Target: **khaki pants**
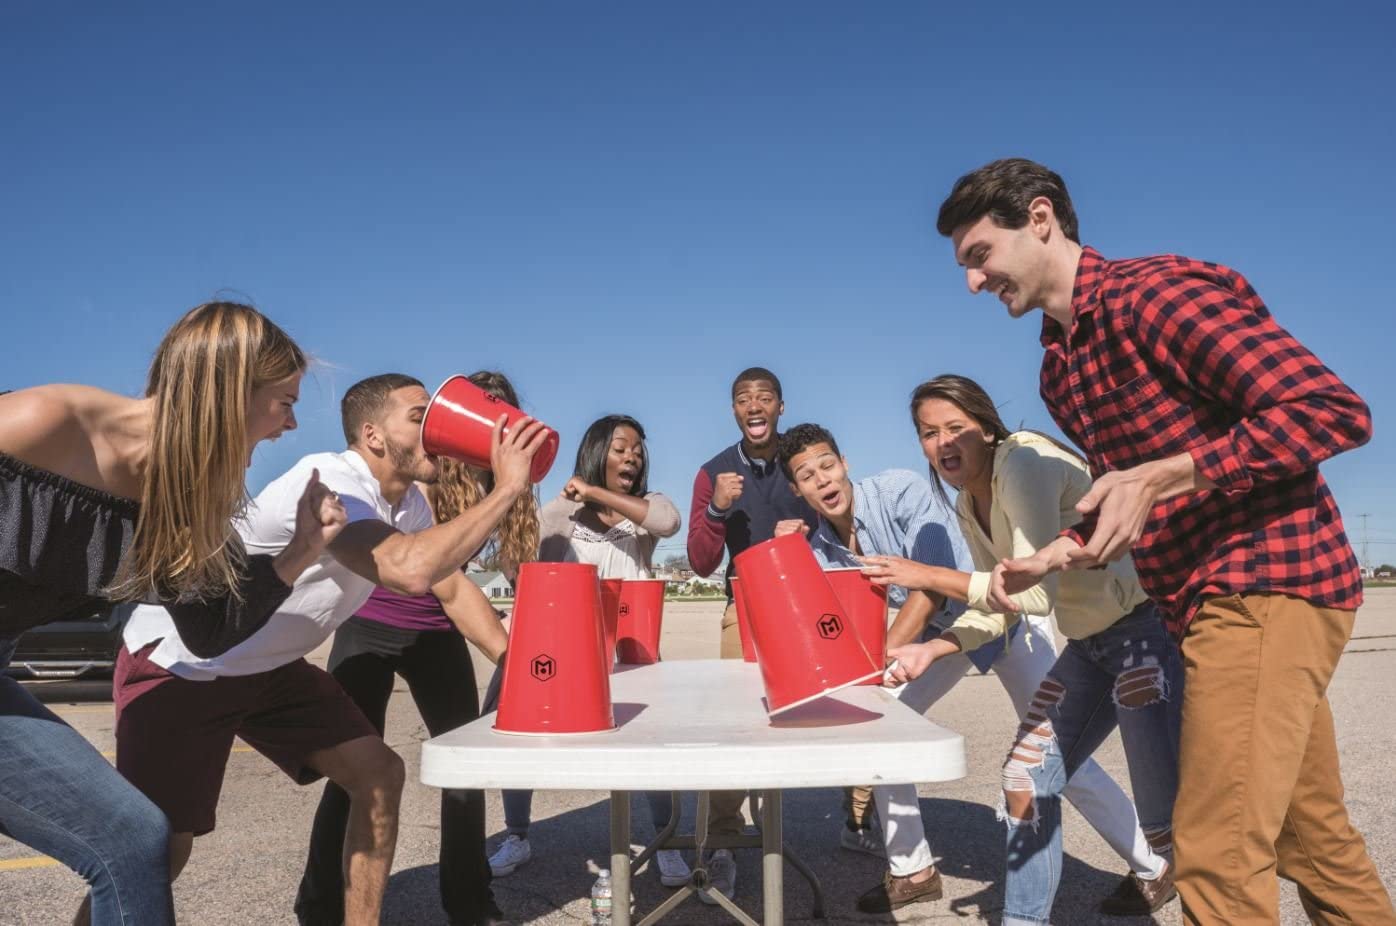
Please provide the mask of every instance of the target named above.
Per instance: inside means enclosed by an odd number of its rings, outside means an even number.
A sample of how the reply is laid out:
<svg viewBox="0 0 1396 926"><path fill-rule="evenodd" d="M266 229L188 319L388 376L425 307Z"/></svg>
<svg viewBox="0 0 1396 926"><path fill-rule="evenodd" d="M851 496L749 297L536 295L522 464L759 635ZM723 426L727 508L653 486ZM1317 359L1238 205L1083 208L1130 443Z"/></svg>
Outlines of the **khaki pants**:
<svg viewBox="0 0 1396 926"><path fill-rule="evenodd" d="M873 793L871 787L865 786L854 786L845 789L844 796L845 823L848 828L854 829L869 827L873 800Z"/></svg>
<svg viewBox="0 0 1396 926"><path fill-rule="evenodd" d="M1396 924L1389 897L1345 808L1333 722L1325 692L1353 626L1354 612L1318 608L1303 600L1279 594L1247 594L1207 600L1187 630L1182 648L1185 676L1179 788L1174 813L1177 886L1186 923L1233 926L1278 923L1278 875L1297 883L1302 904L1314 924Z"/></svg>
<svg viewBox="0 0 1396 926"><path fill-rule="evenodd" d="M741 807L748 794L742 791L715 791L710 793L708 828L710 832L721 834L740 834L745 823ZM721 628L720 657L724 659L742 659L742 654L735 604L728 604L722 616Z"/></svg>

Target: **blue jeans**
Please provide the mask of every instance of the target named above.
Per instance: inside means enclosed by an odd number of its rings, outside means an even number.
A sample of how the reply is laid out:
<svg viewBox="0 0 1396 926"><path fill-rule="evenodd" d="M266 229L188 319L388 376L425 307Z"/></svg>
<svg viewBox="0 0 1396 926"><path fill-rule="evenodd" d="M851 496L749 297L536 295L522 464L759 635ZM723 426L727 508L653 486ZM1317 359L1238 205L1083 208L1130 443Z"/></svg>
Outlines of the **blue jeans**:
<svg viewBox="0 0 1396 926"><path fill-rule="evenodd" d="M1183 678L1180 656L1153 603L1146 602L1103 631L1082 640L1071 640L1039 688L1023 721L1002 773L1008 826L1004 926L1048 923L1062 868L1061 794L1069 778L1118 725L1122 739L1141 828L1155 852L1166 859L1172 852L1172 807L1177 790Z"/></svg>
<svg viewBox="0 0 1396 926"><path fill-rule="evenodd" d="M128 782L87 741L15 681L0 674L0 833L53 857L81 875L90 884L92 926L161 926L174 923L168 864L169 825L163 813ZM7 666L14 651L14 641L0 640L0 670Z"/></svg>

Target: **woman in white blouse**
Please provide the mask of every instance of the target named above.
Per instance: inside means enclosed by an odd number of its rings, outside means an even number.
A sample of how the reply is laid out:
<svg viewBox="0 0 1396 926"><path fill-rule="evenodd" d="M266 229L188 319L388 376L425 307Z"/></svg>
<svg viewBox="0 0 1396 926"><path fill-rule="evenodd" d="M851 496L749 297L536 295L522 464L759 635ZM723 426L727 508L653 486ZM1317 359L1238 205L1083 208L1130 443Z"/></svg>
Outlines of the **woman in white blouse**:
<svg viewBox="0 0 1396 926"><path fill-rule="evenodd" d="M622 415L608 415L590 424L580 443L573 474L560 496L544 506L540 514L540 562L577 562L595 565L601 579L642 579L652 577L652 557L659 540L677 534L681 524L680 512L665 494L647 491L648 459L644 429L636 419ZM503 791L508 836L490 862L496 875L507 874L532 855L528 835L532 791ZM655 854L662 884L674 888L688 882L690 870L678 850L668 849ZM666 826L674 810L670 792L646 792L656 832Z"/></svg>

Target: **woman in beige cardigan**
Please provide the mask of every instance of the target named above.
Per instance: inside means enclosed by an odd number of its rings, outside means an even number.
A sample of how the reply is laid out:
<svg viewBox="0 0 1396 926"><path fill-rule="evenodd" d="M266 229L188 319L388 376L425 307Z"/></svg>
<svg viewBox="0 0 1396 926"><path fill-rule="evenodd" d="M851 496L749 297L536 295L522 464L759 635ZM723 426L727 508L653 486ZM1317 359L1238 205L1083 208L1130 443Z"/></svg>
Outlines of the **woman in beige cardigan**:
<svg viewBox="0 0 1396 926"><path fill-rule="evenodd" d="M1085 461L1058 441L1032 431L1008 432L988 394L969 378L943 375L915 389L911 409L922 447L942 492L942 480L960 491L955 506L977 570L968 576L889 557L868 557L866 570L877 582L949 593L971 605L940 639L893 649L895 679L916 678L950 647L973 648L1002 634L1023 615L1055 615L1068 644L1040 686L1023 719L1003 770L1004 816L1008 824L1008 864L1004 921L1007 926L1048 922L1061 868L1060 797L1068 779L1117 726L1121 732L1142 830L1161 862L1156 871L1130 873L1100 909L1111 914L1148 914L1172 899L1171 814L1176 789L1182 675L1179 655L1127 557L1102 569L1047 573L1075 542L1061 534L1081 518L1075 506L1092 485ZM1005 573L1029 571L1042 581L1015 596L1006 593Z"/></svg>

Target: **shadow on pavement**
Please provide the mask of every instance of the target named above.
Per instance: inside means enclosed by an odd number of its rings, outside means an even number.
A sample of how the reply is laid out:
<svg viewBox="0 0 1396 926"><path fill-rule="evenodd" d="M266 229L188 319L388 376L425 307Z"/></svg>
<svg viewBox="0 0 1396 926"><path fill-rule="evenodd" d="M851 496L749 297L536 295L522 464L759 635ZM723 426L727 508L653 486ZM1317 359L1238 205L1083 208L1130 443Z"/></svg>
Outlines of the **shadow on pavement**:
<svg viewBox="0 0 1396 926"><path fill-rule="evenodd" d="M947 899L903 909L897 918L859 914L854 905L859 894L879 882L885 869L883 860L839 849L838 836L843 818L840 790L812 789L786 792L784 821L786 844L816 872L825 893L827 919L811 920L812 896L804 880L787 864L785 871L785 907L787 923L879 923L945 920L998 923L1003 907L1004 831L992 807L957 800L922 798L920 802L931 844L949 881ZM576 903L570 913L581 915L597 870L608 865L608 801L600 797L590 805L533 822L529 835L533 859L510 876L493 881L494 898L511 921L521 925L543 920L564 921L558 912ZM1156 922L1150 918L1105 918L1096 913L1097 902L1113 890L1125 869L1122 861L1118 871L1102 871L1067 854L1053 917L1053 922L1137 926ZM435 864L395 873L389 888L383 923L398 926L446 921L440 907ZM759 920L761 909L761 855L757 849L738 851L737 903ZM638 912L648 912L669 896L652 865L634 875L632 886ZM663 922L678 924L715 924L731 922L722 912L689 899ZM634 845L649 836L649 812L642 795L633 795ZM694 794L685 795L681 831L691 833L696 806ZM493 851L505 833L491 834L488 848ZM966 894L966 881L980 886Z"/></svg>

